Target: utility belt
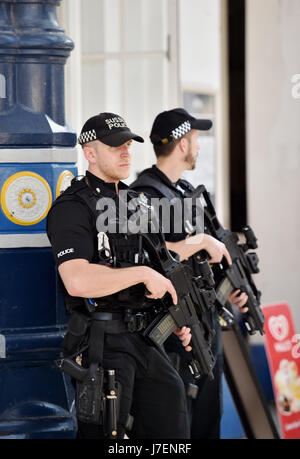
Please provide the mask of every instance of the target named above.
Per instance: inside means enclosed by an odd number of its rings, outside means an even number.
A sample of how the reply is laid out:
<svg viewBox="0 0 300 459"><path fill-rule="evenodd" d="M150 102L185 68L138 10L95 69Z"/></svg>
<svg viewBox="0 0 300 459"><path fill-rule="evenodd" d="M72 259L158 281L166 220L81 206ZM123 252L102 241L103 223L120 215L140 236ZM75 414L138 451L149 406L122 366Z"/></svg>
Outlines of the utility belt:
<svg viewBox="0 0 300 459"><path fill-rule="evenodd" d="M129 310L125 310L125 312L111 312L94 312L91 320L101 321L105 322L104 326L105 328L105 332L109 334L127 333L129 332L131 333L140 332L146 329L149 324L153 321L154 315L152 309L149 311L142 311L138 312Z"/></svg>
<svg viewBox="0 0 300 459"><path fill-rule="evenodd" d="M82 349L87 347L86 337L91 326L94 321L103 322L104 331L109 334L114 334L130 332L132 333L144 330L153 319L154 315L154 311L152 309L148 311L133 311L128 309L123 312L94 312L88 315L80 313L75 310L72 313L68 325L68 330L63 343L63 355L68 356L81 353Z"/></svg>

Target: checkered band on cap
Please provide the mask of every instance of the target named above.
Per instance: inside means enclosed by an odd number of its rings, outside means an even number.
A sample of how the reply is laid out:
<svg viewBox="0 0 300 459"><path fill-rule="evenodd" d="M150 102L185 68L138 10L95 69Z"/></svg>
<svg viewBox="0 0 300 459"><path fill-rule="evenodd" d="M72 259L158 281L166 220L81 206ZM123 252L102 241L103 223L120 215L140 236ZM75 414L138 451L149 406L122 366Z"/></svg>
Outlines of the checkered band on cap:
<svg viewBox="0 0 300 459"><path fill-rule="evenodd" d="M177 128L171 132L175 140L177 140L184 136L186 134L192 129L191 124L189 121L186 121Z"/></svg>
<svg viewBox="0 0 300 459"><path fill-rule="evenodd" d="M78 143L81 144L83 144L97 139L97 135L95 130L91 130L81 133L81 134L78 139Z"/></svg>

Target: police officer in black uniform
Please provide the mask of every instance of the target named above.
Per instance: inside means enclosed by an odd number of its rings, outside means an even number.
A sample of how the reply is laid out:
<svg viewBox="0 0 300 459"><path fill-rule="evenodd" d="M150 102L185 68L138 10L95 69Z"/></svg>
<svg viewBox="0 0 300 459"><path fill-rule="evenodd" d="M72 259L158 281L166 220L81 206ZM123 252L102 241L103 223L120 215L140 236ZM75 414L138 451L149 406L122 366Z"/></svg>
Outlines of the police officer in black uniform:
<svg viewBox="0 0 300 459"><path fill-rule="evenodd" d="M155 119L150 136L157 159L157 164L142 172L137 179L130 187L137 191L144 192L153 198L183 199L195 189L189 182L180 178L184 170L190 170L194 169L198 152L198 130L209 130L212 126L212 122L208 120L198 120L193 117L182 108L178 108L159 114ZM221 332L217 310L210 314L210 324L215 333L212 344L212 348L216 362L213 372L215 378L211 382L207 376L202 376L198 382L194 381L188 367L184 349L182 350L176 337L172 337L165 343L165 347L170 356L175 354L180 360L179 370L187 389L192 384L197 384L198 390L196 397L188 399L191 419L191 438L201 438L216 439L220 437L220 423L222 412L222 353ZM163 232L169 249L179 254L181 260L191 261L190 257L204 249L210 256L210 263L220 263L223 257L231 264L230 256L224 244L206 234L197 234L190 237L186 243L189 232L194 223L192 220L188 226L181 216L182 225L179 232L175 213L170 213L171 217L170 227ZM228 300L242 308L247 300L247 296L237 291L231 294ZM161 219L164 213L162 209Z"/></svg>
<svg viewBox="0 0 300 459"><path fill-rule="evenodd" d="M102 113L91 118L84 124L79 140L89 165L86 175L80 180L73 180L71 185L54 203L47 217L47 233L51 242L67 308L70 313L69 330L64 341L64 355L68 357L78 346L77 338L81 336L86 346L81 355L83 367L90 370L95 361L107 370L114 370L117 383L119 400L117 431L116 438L123 438L126 432L130 438L189 438L189 423L184 386L164 350L149 344L141 334L155 313L155 299L160 299L167 293L172 296L173 302L177 304L177 294L171 282L152 268L141 263L143 249L138 238L129 238L123 233L118 233L118 225L115 235L111 229L107 233L99 231L98 218L104 210L103 201L112 203L109 210L115 205L118 210L119 194L127 190L127 186L121 181L129 177L131 157L129 147L132 141L143 142L142 138L131 132L122 117L111 113ZM88 423L81 417L78 421L78 439L106 438L103 423ZM185 349L190 352L190 331L186 326L175 331ZM133 421L129 434L127 429L130 417ZM120 253L113 252L112 246L120 248ZM131 191L128 197L139 196L136 192ZM80 396L86 397L84 390Z"/></svg>

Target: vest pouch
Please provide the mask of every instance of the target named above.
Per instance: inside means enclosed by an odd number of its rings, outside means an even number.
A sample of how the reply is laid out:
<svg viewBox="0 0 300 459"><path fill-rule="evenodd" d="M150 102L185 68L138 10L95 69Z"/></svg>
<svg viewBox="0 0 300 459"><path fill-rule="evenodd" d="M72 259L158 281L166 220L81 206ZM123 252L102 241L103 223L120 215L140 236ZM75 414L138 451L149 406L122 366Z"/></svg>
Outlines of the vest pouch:
<svg viewBox="0 0 300 459"><path fill-rule="evenodd" d="M146 302L147 298L145 296L146 292L146 288L145 284L141 283L123 290L117 293L118 301L119 304L124 307L129 307L132 309L140 309L145 307Z"/></svg>
<svg viewBox="0 0 300 459"><path fill-rule="evenodd" d="M92 299L93 303L98 305L96 306L103 309L108 307L110 311L120 311L120 308L141 309L149 307L149 300L144 296L148 293L144 284L141 283L136 285L120 291L114 294L105 297L95 298ZM88 304L88 300L86 300L86 305L92 312L91 306Z"/></svg>

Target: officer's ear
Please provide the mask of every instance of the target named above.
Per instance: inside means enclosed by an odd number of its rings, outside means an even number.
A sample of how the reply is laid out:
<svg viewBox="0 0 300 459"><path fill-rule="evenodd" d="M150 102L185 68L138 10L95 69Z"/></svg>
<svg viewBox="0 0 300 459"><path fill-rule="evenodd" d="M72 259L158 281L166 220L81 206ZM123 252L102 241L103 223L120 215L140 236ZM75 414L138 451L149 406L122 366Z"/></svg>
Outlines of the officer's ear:
<svg viewBox="0 0 300 459"><path fill-rule="evenodd" d="M96 161L96 152L92 144L92 142L88 143L90 144L85 144L83 147L83 152L85 157L87 161L91 163L95 163Z"/></svg>
<svg viewBox="0 0 300 459"><path fill-rule="evenodd" d="M182 137L179 142L179 147L181 152L185 155L187 152L189 148L189 142L187 138L183 137Z"/></svg>

